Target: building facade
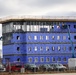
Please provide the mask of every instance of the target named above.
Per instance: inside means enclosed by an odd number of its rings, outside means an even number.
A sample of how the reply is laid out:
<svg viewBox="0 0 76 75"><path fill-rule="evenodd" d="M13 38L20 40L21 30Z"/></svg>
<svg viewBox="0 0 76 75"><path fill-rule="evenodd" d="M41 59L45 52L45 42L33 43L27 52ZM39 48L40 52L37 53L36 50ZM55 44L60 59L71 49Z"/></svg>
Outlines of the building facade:
<svg viewBox="0 0 76 75"><path fill-rule="evenodd" d="M6 63L7 61L12 62L16 61L20 61L24 63L29 63L42 64L59 63L66 64L68 63L68 59L72 57L73 50L72 50L73 48L71 47L75 47L74 48L74 54L76 58L76 19L61 19L63 18L59 19L39 18L37 19L33 18L29 19L31 18L15 18L17 19L12 18L10 19L8 19L1 21L2 25L3 44L3 63ZM70 38L68 34L68 29L67 26L69 26L70 34ZM70 39L72 40L73 44L73 46L72 45L70 41Z"/></svg>

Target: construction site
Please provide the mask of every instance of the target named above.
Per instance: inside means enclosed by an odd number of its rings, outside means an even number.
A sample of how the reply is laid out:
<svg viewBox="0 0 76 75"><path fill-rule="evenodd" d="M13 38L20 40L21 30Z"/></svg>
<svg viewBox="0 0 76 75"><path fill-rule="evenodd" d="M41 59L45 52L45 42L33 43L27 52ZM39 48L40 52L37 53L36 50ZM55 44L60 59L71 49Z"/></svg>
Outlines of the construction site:
<svg viewBox="0 0 76 75"><path fill-rule="evenodd" d="M46 17L28 16L8 16L10 17L0 18L0 22L2 25L2 41L3 43L2 48L3 54L2 63L5 65L10 62L10 63L19 62L20 62L26 65L27 64L35 64L36 66L40 66L42 65L55 63L64 65L65 66L69 65L68 64L68 63L71 59L74 63L69 63L70 65L73 64L74 64L73 66L68 66L76 69L76 38L76 17L63 17L65 16L57 17L52 17L50 16Z"/></svg>

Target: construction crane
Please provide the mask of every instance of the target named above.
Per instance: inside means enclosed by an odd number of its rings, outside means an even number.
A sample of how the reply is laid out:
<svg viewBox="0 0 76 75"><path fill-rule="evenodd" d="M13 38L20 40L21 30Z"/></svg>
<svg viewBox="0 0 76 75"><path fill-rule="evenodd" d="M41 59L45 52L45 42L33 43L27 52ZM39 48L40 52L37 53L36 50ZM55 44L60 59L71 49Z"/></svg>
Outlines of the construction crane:
<svg viewBox="0 0 76 75"><path fill-rule="evenodd" d="M72 50L72 58L75 58L74 53L74 47L73 42L71 38L70 31L70 26L68 25L64 25L63 23L62 28L63 29L67 29L68 31L67 30L68 34L68 38L70 41L71 46Z"/></svg>
<svg viewBox="0 0 76 75"><path fill-rule="evenodd" d="M74 53L74 47L73 42L71 38L69 25L67 25L68 33L69 39L71 44L72 50L72 58L75 58Z"/></svg>

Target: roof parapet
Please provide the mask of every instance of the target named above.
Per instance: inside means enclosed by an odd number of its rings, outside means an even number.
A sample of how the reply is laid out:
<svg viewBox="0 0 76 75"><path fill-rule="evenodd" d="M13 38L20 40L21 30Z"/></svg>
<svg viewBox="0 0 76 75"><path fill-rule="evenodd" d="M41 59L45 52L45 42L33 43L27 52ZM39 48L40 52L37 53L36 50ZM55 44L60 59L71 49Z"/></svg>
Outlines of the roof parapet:
<svg viewBox="0 0 76 75"><path fill-rule="evenodd" d="M22 16L9 16L1 18L0 19L0 23L6 22L10 20L16 20L29 19L27 20L32 19L39 19L37 20L41 19L39 20L43 19L47 20L45 19L50 20L48 19L53 20L76 20L76 16L28 16L24 15Z"/></svg>

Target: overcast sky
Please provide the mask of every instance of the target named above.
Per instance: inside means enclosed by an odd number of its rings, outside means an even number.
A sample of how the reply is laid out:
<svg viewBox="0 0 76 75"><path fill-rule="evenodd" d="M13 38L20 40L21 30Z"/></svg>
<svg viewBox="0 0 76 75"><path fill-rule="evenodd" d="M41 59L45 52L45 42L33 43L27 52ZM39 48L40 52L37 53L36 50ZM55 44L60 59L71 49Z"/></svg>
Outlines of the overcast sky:
<svg viewBox="0 0 76 75"><path fill-rule="evenodd" d="M76 0L0 0L0 17L12 15L34 15L37 16L35 15L43 16L41 15L45 16L44 15L48 16L46 15L51 16L76 16Z"/></svg>
<svg viewBox="0 0 76 75"><path fill-rule="evenodd" d="M0 16L1 18L4 17L11 15L28 15L43 16L76 16L76 0L0 0ZM0 25L0 27L0 34L1 36L1 32L2 30Z"/></svg>

